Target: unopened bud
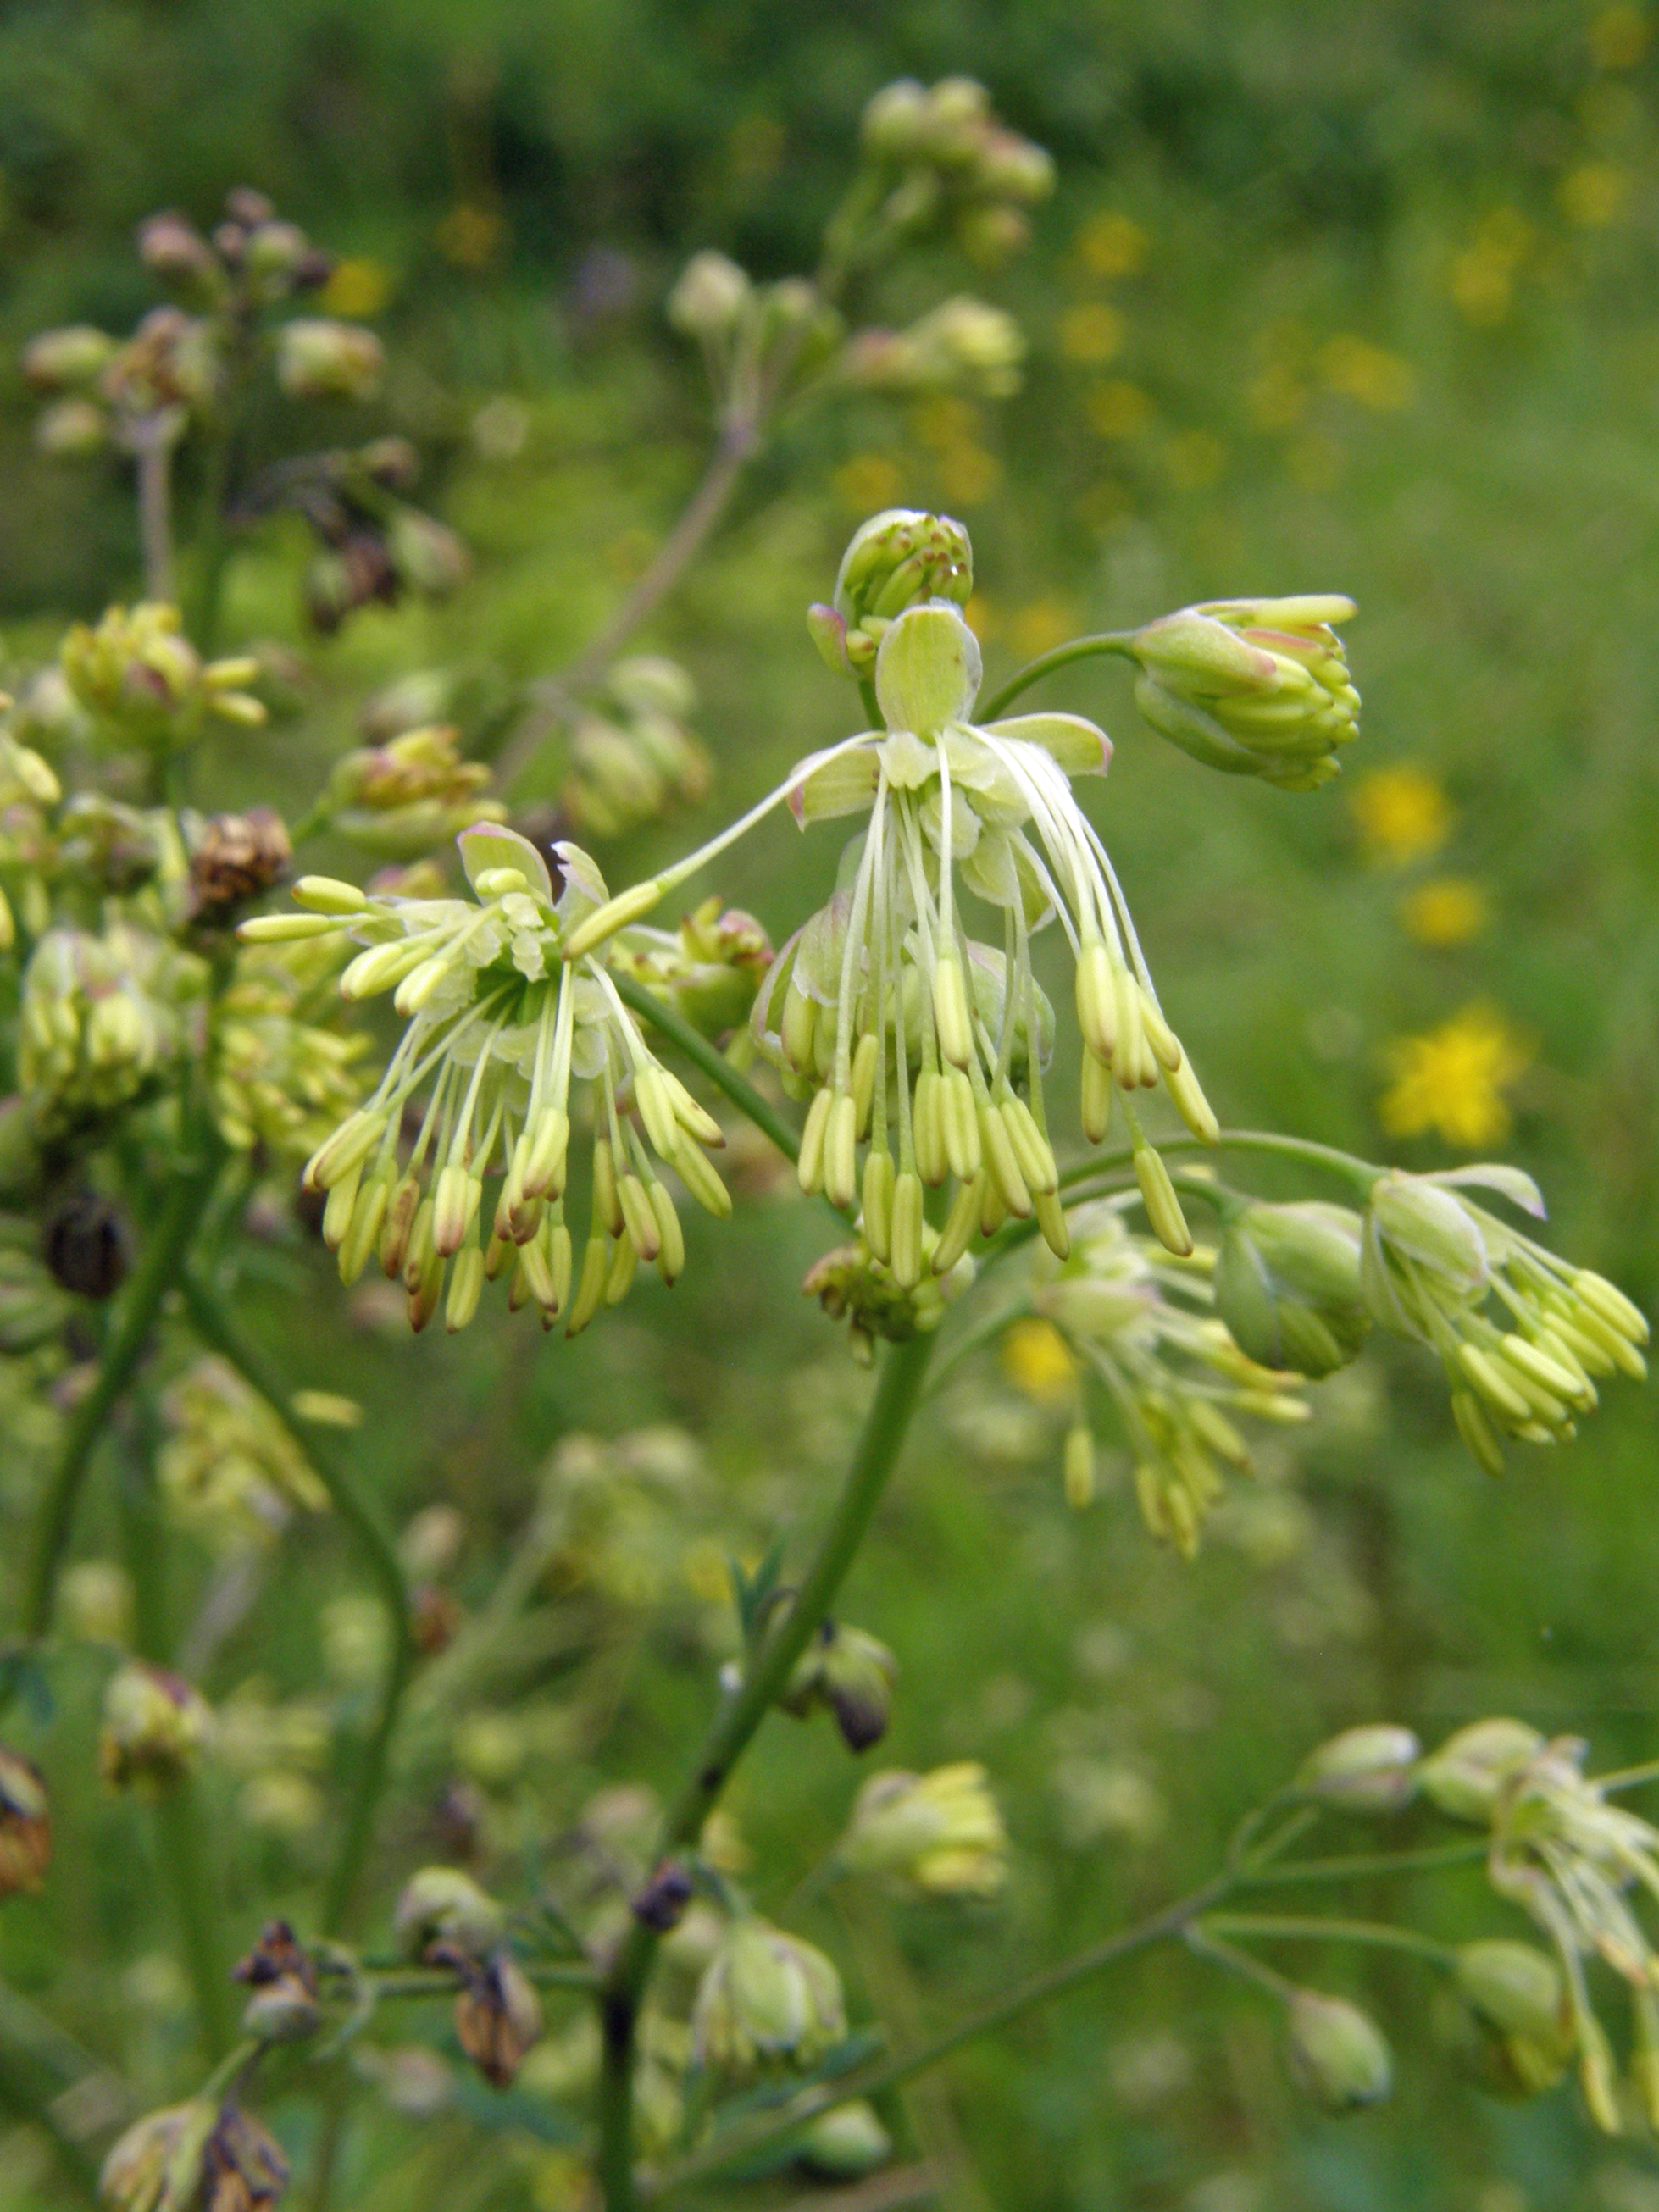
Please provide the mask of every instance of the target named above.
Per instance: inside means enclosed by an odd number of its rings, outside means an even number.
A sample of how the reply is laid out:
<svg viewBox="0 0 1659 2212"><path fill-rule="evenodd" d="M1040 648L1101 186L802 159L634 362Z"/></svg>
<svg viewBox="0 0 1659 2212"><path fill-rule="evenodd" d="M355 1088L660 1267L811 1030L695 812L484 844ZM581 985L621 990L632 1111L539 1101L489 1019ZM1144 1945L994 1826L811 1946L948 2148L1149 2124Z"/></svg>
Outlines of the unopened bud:
<svg viewBox="0 0 1659 2212"><path fill-rule="evenodd" d="M124 1664L111 1679L105 1694L100 1763L105 1779L116 1788L130 1788L145 1796L159 1796L179 1783L195 1764L210 1728L211 1714L198 1692L179 1675L133 1660Z"/></svg>
<svg viewBox="0 0 1659 2212"><path fill-rule="evenodd" d="M724 337L734 328L751 296L753 287L745 271L727 256L715 250L703 250L692 257L669 294L666 311L670 325L684 334L703 340Z"/></svg>
<svg viewBox="0 0 1659 2212"><path fill-rule="evenodd" d="M1391 2057L1386 2042L1369 2016L1348 2001L1301 1989L1291 1998L1286 2016L1286 2057L1293 2075L1306 2094L1328 2113L1340 2114L1365 2107L1387 2097L1392 2086Z"/></svg>
<svg viewBox="0 0 1659 2212"><path fill-rule="evenodd" d="M1243 1352L1263 1365L1320 1377L1350 1361L1362 1345L1369 1322L1359 1284L1362 1222L1347 1209L1316 1201L1279 1206L1254 1201L1230 1214L1224 1225L1215 1279L1216 1309Z"/></svg>
<svg viewBox="0 0 1659 2212"><path fill-rule="evenodd" d="M309 400L334 398L358 400L370 398L378 390L384 370L384 353L378 337L366 328L324 318L298 318L285 324L279 333L277 373L282 387L290 397Z"/></svg>
<svg viewBox="0 0 1659 2212"><path fill-rule="evenodd" d="M434 1866L421 1869L407 1882L397 1902L393 1925L402 1949L418 1959L434 1941L452 1943L474 1958L481 1958L502 1939L507 1922L503 1909L464 1872L447 1867Z"/></svg>
<svg viewBox="0 0 1659 2212"><path fill-rule="evenodd" d="M49 1802L42 1778L30 1761L0 1745L0 1899L37 1887L52 1856L52 1825Z"/></svg>
<svg viewBox="0 0 1659 2212"><path fill-rule="evenodd" d="M1483 1826L1491 1823L1504 1786L1543 1750L1545 1739L1535 1729L1513 1719L1497 1717L1477 1722L1454 1734L1419 1766L1419 1783L1423 1794L1446 1816Z"/></svg>
<svg viewBox="0 0 1659 2212"><path fill-rule="evenodd" d="M1304 1760L1295 1778L1297 1792L1342 1809L1362 1813L1391 1813L1409 1803L1416 1790L1416 1768L1422 1747L1410 1729L1387 1724L1371 1724L1350 1729L1323 1744Z"/></svg>

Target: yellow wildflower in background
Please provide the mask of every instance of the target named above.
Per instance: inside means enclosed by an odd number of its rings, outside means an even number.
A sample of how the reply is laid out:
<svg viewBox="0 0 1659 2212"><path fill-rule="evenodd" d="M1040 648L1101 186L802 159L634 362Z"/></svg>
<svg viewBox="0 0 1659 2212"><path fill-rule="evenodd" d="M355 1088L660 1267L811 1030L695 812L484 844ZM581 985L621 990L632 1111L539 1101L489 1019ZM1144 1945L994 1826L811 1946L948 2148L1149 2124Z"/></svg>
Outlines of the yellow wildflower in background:
<svg viewBox="0 0 1659 2212"><path fill-rule="evenodd" d="M355 319L372 318L386 306L392 294L393 282L391 271L380 263L366 257L351 257L338 262L318 296L318 306L329 313Z"/></svg>
<svg viewBox="0 0 1659 2212"><path fill-rule="evenodd" d="M1629 0L1617 0L1617 3L1605 7L1595 15L1590 26L1589 41L1592 58L1597 67L1609 71L1633 68L1643 59L1650 40L1651 28L1644 9Z"/></svg>
<svg viewBox="0 0 1659 2212"><path fill-rule="evenodd" d="M1490 327L1504 321L1511 308L1516 279L1531 252L1535 234L1531 222L1514 207L1505 205L1496 209L1482 219L1470 244L1453 258L1449 287L1455 304L1470 323Z"/></svg>
<svg viewBox="0 0 1659 2212"><path fill-rule="evenodd" d="M1066 360L1097 367L1115 359L1121 349L1126 334L1125 319L1115 309L1102 302L1083 302L1066 309L1060 317L1057 326L1059 349Z"/></svg>
<svg viewBox="0 0 1659 2212"><path fill-rule="evenodd" d="M1563 210L1570 221L1584 227L1602 227L1615 222L1623 212L1629 198L1632 180L1629 171L1604 162L1589 162L1571 172L1561 181L1557 193Z"/></svg>
<svg viewBox="0 0 1659 2212"><path fill-rule="evenodd" d="M1002 465L996 456L978 444L963 444L949 448L939 456L938 472L939 484L947 499L957 506L970 507L982 502L998 489L1003 478Z"/></svg>
<svg viewBox="0 0 1659 2212"><path fill-rule="evenodd" d="M1077 634L1078 620L1074 608L1066 601L1045 598L1024 605L1012 616L1008 627L1009 642L1022 659L1033 659L1062 643Z"/></svg>
<svg viewBox="0 0 1659 2212"><path fill-rule="evenodd" d="M1404 866L1432 854L1444 844L1454 822L1454 811L1438 780L1431 772L1409 763L1371 771L1358 779L1350 801L1370 860L1376 865Z"/></svg>
<svg viewBox="0 0 1659 2212"><path fill-rule="evenodd" d="M1078 258L1091 275L1107 279L1136 275L1143 268L1149 242L1147 233L1139 224L1121 212L1103 211L1087 219L1079 228L1075 240Z"/></svg>
<svg viewBox="0 0 1659 2212"><path fill-rule="evenodd" d="M1171 482L1178 490L1200 490L1213 483L1225 470L1228 456L1225 443L1208 429L1195 428L1171 436L1164 448L1163 459Z"/></svg>
<svg viewBox="0 0 1659 2212"><path fill-rule="evenodd" d="M1450 948L1466 943L1486 929L1490 920L1490 903L1484 887L1467 878L1444 877L1424 883L1406 896L1400 904L1401 926L1415 942L1437 949Z"/></svg>
<svg viewBox="0 0 1659 2212"><path fill-rule="evenodd" d="M497 210L471 203L459 204L437 225L434 238L441 254L455 266L475 271L488 268L497 258L506 240L506 220Z"/></svg>
<svg viewBox="0 0 1659 2212"><path fill-rule="evenodd" d="M905 482L903 473L892 458L878 453L864 453L852 456L836 469L831 481L838 500L848 512L862 516L897 504Z"/></svg>
<svg viewBox="0 0 1659 2212"><path fill-rule="evenodd" d="M1148 395L1132 383L1121 379L1104 380L1091 386L1084 399L1085 412L1092 428L1104 437L1126 438L1141 434L1149 426L1155 410Z"/></svg>
<svg viewBox="0 0 1659 2212"><path fill-rule="evenodd" d="M1385 349L1356 336L1343 334L1333 337L1321 349L1318 364L1328 387L1377 411L1395 411L1409 404L1415 392L1415 374L1408 362Z"/></svg>
<svg viewBox="0 0 1659 2212"><path fill-rule="evenodd" d="M1478 1002L1425 1035L1399 1039L1389 1048L1388 1061L1395 1079L1378 1105L1382 1125L1390 1135L1410 1138L1436 1131L1447 1144L1465 1151L1484 1150L1503 1140L1510 1127L1511 1115L1503 1093L1526 1068L1532 1054L1498 1008Z"/></svg>
<svg viewBox="0 0 1659 2212"><path fill-rule="evenodd" d="M1050 1405L1069 1401L1073 1392L1078 1371L1076 1360L1058 1329L1048 1320L1031 1316L1014 1322L1001 1339L1000 1353L1005 1372L1016 1388L1038 1402Z"/></svg>

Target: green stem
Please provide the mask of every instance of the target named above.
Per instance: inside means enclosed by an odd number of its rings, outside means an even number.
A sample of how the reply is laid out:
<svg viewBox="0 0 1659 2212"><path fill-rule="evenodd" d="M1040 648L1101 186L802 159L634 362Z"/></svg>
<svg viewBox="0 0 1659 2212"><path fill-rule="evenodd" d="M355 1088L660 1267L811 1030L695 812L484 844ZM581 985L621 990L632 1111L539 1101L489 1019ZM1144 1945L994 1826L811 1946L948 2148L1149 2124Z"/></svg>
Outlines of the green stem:
<svg viewBox="0 0 1659 2212"><path fill-rule="evenodd" d="M162 1301L175 1282L212 1188L214 1170L207 1162L194 1162L174 1180L122 1299L119 1313L108 1334L93 1385L72 1413L42 1505L23 1612L25 1634L32 1643L43 1638L51 1626L58 1575L69 1541L79 1494L94 1448L114 1407L132 1376L143 1354Z"/></svg>
<svg viewBox="0 0 1659 2212"><path fill-rule="evenodd" d="M619 996L635 1012L676 1044L714 1085L723 1092L793 1164L799 1158L799 1136L765 1099L714 1047L672 1008L665 1005L635 979L612 970L611 978Z"/></svg>
<svg viewBox="0 0 1659 2212"><path fill-rule="evenodd" d="M1148 1919L1065 1961L1030 1976L983 2008L913 2049L878 2060L805 2091L782 2111L746 2128L736 2128L653 2178L648 2193L653 2201L735 2164L793 2133L821 2112L855 2099L872 2097L932 2066L969 2041L998 2029L1121 1960L1159 1941L1183 1936L1193 1920L1230 1894L1234 1877L1224 1874Z"/></svg>
<svg viewBox="0 0 1659 2212"><path fill-rule="evenodd" d="M377 1584L389 1620L391 1646L377 1717L360 1760L346 1824L325 1891L323 1931L335 1935L351 1923L387 1771L390 1747L415 1660L408 1587L395 1550L374 1512L363 1501L330 1431L296 1421L286 1380L261 1350L244 1335L213 1286L194 1267L185 1270L183 1288L191 1325L204 1342L227 1359L274 1412L301 1448L327 1491L336 1512L357 1541Z"/></svg>
<svg viewBox="0 0 1659 2212"><path fill-rule="evenodd" d="M1604 1792L1621 1790L1659 1779L1659 1761L1650 1761L1592 1778L1592 1786Z"/></svg>
<svg viewBox="0 0 1659 2212"><path fill-rule="evenodd" d="M166 1882L172 1888L204 2045L212 2060L220 2062L234 2045L238 2010L219 1918L217 1870L206 1845L200 1801L192 1778L184 1777L170 1786L154 1807L154 1832Z"/></svg>
<svg viewBox="0 0 1659 2212"><path fill-rule="evenodd" d="M197 574L185 629L204 659L212 659L218 641L224 579L229 552L226 514L234 427L228 420L221 423L209 445L202 488L196 556Z"/></svg>
<svg viewBox="0 0 1659 2212"><path fill-rule="evenodd" d="M456 1973L440 1969L405 1968L377 1969L365 1965L364 1973L372 1984L375 2000L420 1999L455 1995L459 1985ZM592 1990L597 1978L592 1966L565 1961L519 1960L518 1965L524 1977L537 1986Z"/></svg>
<svg viewBox="0 0 1659 2212"><path fill-rule="evenodd" d="M0 2101L27 2114L51 2138L73 2179L90 2202L98 2202L98 2167L80 2136L64 2124L58 2101L62 2093L97 2075L115 2093L118 2087L97 2061L53 2021L3 1984L0 1984Z"/></svg>
<svg viewBox="0 0 1659 2212"><path fill-rule="evenodd" d="M825 1620L865 1535L902 1447L925 1374L931 1343L921 1334L885 1349L872 1401L837 1505L791 1605L752 1660L742 1686L716 1715L695 1767L667 1817L659 1849L667 1855L694 1845L729 1778L813 1635ZM636 1921L599 1996L605 2051L599 2100L601 2136L599 2175L607 2212L631 2212L635 2201L633 2156L632 2094L635 2039L640 2006L653 1966L659 1937Z"/></svg>
<svg viewBox="0 0 1659 2212"><path fill-rule="evenodd" d="M1242 1887L1291 1884L1302 1881L1344 1881L1433 1870L1477 1863L1487 1856L1488 1844L1472 1841L1395 1853L1362 1854L1289 1863L1273 1866L1246 1864L1238 1870Z"/></svg>
<svg viewBox="0 0 1659 2212"><path fill-rule="evenodd" d="M988 700L979 703L975 709L975 720L981 724L996 720L1024 690L1058 669L1095 656L1118 655L1133 658L1133 632L1097 634L1069 641L1037 657L1016 673Z"/></svg>
<svg viewBox="0 0 1659 2212"><path fill-rule="evenodd" d="M1243 1151L1281 1157L1320 1167L1346 1181L1362 1200L1385 1170L1329 1146L1271 1132L1224 1129L1212 1146L1189 1134L1158 1138L1158 1149L1162 1154L1192 1153L1206 1156L1218 1150ZM1110 1152L1097 1153L1063 1171L1059 1181L1063 1189L1086 1181L1095 1175L1131 1164L1133 1154L1127 1146Z"/></svg>
<svg viewBox="0 0 1659 2212"><path fill-rule="evenodd" d="M232 2048L235 2035L235 2008L222 1929L215 1856L207 1847L200 1795L187 1775L171 1785L153 1807L152 1830L162 1883L171 1891L204 2045L210 2060L216 2063ZM137 1650L144 1661L161 1667L171 1657L165 1521L161 1511L154 1469L155 1420L147 1390L139 1390L134 1447L124 1470L118 1494L124 1553L133 1587Z"/></svg>
<svg viewBox="0 0 1659 2212"><path fill-rule="evenodd" d="M1442 1966L1449 1965L1456 1955L1453 1948L1413 1930L1368 1921L1318 1917L1291 1917L1230 1913L1206 1917L1195 1923L1194 1932L1202 1937L1234 1936L1301 1940L1326 1940L1395 1949L1425 1958Z"/></svg>

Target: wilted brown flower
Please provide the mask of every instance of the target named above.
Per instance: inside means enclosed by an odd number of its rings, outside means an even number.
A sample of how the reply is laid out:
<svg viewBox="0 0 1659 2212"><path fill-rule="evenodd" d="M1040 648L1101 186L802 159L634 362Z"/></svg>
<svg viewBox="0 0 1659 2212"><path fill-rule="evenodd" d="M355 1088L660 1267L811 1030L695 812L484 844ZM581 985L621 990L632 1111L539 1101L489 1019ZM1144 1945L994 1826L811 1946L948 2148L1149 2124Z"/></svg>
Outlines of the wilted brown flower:
<svg viewBox="0 0 1659 2212"><path fill-rule="evenodd" d="M43 1780L31 1761L0 1745L0 1898L38 1886L52 1853L52 1828L49 1803Z"/></svg>
<svg viewBox="0 0 1659 2212"><path fill-rule="evenodd" d="M256 806L244 813L216 815L203 826L190 860L191 911L196 919L216 924L228 921L236 909L283 878L293 856L288 832L279 815L268 807Z"/></svg>

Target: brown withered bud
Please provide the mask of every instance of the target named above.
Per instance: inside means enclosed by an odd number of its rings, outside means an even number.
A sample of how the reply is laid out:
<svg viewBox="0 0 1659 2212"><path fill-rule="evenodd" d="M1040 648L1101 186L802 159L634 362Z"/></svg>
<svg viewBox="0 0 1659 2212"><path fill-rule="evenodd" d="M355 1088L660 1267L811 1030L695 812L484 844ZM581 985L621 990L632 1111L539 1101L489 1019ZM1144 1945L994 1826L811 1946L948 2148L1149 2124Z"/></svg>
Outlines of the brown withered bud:
<svg viewBox="0 0 1659 2212"><path fill-rule="evenodd" d="M298 1978L307 1990L315 1992L316 1975L313 1961L297 1941L290 1924L284 1918L268 1920L256 1945L233 1969L233 1978L255 1988L264 1986L287 1977Z"/></svg>
<svg viewBox="0 0 1659 2212"><path fill-rule="evenodd" d="M149 216L140 225L136 237L139 257L148 269L164 283L179 284L194 292L211 287L220 273L210 246L188 219L175 210L166 210Z"/></svg>
<svg viewBox="0 0 1659 2212"><path fill-rule="evenodd" d="M483 1966L449 1944L430 1946L427 1955L434 1963L453 1966L464 1979L454 2013L457 2037L464 2051L491 2087L504 2088L511 2085L526 2053L543 2033L543 2012L536 1990L507 1952L497 1950Z"/></svg>
<svg viewBox="0 0 1659 2212"><path fill-rule="evenodd" d="M693 1886L688 1871L678 1860L665 1859L659 1863L647 1882L630 1900L630 1911L642 1924L659 1934L667 1934L678 1926L693 1894Z"/></svg>
<svg viewBox="0 0 1659 2212"><path fill-rule="evenodd" d="M399 436L390 435L374 440L359 449L356 459L373 482L385 490L404 494L413 490L420 474L419 454L410 441Z"/></svg>
<svg viewBox="0 0 1659 2212"><path fill-rule="evenodd" d="M111 1201L94 1193L82 1190L68 1197L48 1218L44 1230L42 1255L49 1273L62 1288L97 1301L109 1298L124 1281L129 1264L129 1239L122 1216Z"/></svg>
<svg viewBox="0 0 1659 2212"><path fill-rule="evenodd" d="M422 1583L410 1592L410 1629L416 1646L424 1656L437 1656L451 1644L463 1621L462 1608L453 1595L434 1583Z"/></svg>
<svg viewBox="0 0 1659 2212"><path fill-rule="evenodd" d="M227 2104L222 2109L204 2154L200 2190L195 2200L204 2212L258 2212L274 2203L287 2185L289 2169L281 2148L263 2124L236 2105Z"/></svg>
<svg viewBox="0 0 1659 2212"><path fill-rule="evenodd" d="M325 249L313 246L302 256L294 270L292 282L295 291L316 290L326 284L337 264L337 258Z"/></svg>
<svg viewBox="0 0 1659 2212"><path fill-rule="evenodd" d="M208 821L191 856L191 905L195 918L214 923L227 921L234 910L283 878L293 857L287 830L279 816L271 809L257 805L243 814L218 815Z"/></svg>
<svg viewBox="0 0 1659 2212"><path fill-rule="evenodd" d="M0 1898L38 1887L52 1854L52 1829L49 1804L43 1780L31 1761L0 1745Z"/></svg>

